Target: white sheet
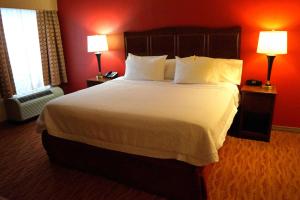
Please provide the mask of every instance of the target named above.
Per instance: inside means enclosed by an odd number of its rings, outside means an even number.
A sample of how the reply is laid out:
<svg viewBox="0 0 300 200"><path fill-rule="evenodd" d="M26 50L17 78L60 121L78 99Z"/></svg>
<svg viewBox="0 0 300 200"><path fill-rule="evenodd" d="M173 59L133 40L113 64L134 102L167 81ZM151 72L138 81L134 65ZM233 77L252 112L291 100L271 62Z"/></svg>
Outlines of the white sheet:
<svg viewBox="0 0 300 200"><path fill-rule="evenodd" d="M223 83L211 85L205 84L175 84L171 81L136 81L119 78L105 83L54 99L46 105L38 120L38 131L47 129L49 134L62 138L77 141L107 149L156 158L175 159L186 162L193 165L200 166L218 161L218 149L222 146L227 132L237 111L239 93L237 87L232 84Z"/></svg>

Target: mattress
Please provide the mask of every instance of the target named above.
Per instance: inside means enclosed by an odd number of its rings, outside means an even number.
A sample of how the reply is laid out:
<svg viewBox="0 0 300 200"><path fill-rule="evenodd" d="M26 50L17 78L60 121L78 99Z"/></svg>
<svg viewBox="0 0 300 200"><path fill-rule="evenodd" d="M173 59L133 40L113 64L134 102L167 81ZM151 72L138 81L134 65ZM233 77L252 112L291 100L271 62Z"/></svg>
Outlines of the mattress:
<svg viewBox="0 0 300 200"><path fill-rule="evenodd" d="M218 161L218 150L223 144L227 132L237 111L239 96L238 86L229 83L207 84L175 84L171 81L140 81L126 80L121 76L120 78L57 98L47 103L37 122L39 133L46 129L50 135L107 149L132 154L164 159L176 159L197 166L201 166Z"/></svg>

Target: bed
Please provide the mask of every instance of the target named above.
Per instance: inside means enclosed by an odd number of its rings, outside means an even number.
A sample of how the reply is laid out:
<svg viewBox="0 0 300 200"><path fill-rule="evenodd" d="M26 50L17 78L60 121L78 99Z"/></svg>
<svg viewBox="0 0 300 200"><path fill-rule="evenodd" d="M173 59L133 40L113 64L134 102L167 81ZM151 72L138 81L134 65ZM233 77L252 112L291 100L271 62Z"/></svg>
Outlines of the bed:
<svg viewBox="0 0 300 200"><path fill-rule="evenodd" d="M64 96L48 103L38 121L38 127L42 134L42 140L50 160L68 166L100 174L126 184L132 185L140 189L172 199L188 200L205 199L206 195L205 185L203 177L203 167L218 160L218 151L221 147L225 139L226 133L232 123L238 104L238 88L230 84L222 83L212 85L186 84L175 84L171 81L143 81L127 80L121 77L112 81ZM167 28L138 32L124 32L125 48L126 57L129 53L144 56L166 55L170 58L194 55L227 58L239 58L240 38L240 27L216 29L192 27L194 28ZM198 114L194 109L201 110Z"/></svg>

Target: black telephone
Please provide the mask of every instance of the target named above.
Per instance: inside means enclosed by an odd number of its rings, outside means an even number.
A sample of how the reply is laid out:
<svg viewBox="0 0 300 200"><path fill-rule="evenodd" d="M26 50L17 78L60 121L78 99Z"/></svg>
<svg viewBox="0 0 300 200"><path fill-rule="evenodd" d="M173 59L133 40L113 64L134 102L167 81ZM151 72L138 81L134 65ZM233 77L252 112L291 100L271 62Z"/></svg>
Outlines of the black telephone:
<svg viewBox="0 0 300 200"><path fill-rule="evenodd" d="M107 78L114 79L112 78L117 78L118 76L118 72L108 71L110 72L105 73L104 77Z"/></svg>
<svg viewBox="0 0 300 200"><path fill-rule="evenodd" d="M251 80L246 80L246 85L253 86L261 86L262 85L262 81L258 80L250 79Z"/></svg>

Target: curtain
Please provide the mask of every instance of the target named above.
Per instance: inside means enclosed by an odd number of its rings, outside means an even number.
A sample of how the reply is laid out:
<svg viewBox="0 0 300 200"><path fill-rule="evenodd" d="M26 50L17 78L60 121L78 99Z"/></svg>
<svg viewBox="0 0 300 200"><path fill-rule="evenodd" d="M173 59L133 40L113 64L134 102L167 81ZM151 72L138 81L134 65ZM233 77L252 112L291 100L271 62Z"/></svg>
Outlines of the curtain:
<svg viewBox="0 0 300 200"><path fill-rule="evenodd" d="M37 20L39 36L41 54L42 64L44 83L46 85L59 85L67 82L67 78L63 50L62 44L61 35L59 24L57 13L57 11L37 11Z"/></svg>
<svg viewBox="0 0 300 200"><path fill-rule="evenodd" d="M2 96L4 98L8 98L15 94L16 93L14 81L11 67L8 54L6 43L3 26L1 11L0 14L0 96Z"/></svg>
<svg viewBox="0 0 300 200"><path fill-rule="evenodd" d="M44 84L43 79L41 58L39 41L37 24L36 11L34 10L17 9L13 9L1 8L2 19L5 36L9 58L11 65L17 95L25 95L44 88Z"/></svg>

